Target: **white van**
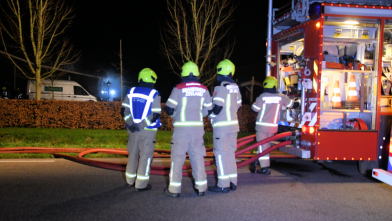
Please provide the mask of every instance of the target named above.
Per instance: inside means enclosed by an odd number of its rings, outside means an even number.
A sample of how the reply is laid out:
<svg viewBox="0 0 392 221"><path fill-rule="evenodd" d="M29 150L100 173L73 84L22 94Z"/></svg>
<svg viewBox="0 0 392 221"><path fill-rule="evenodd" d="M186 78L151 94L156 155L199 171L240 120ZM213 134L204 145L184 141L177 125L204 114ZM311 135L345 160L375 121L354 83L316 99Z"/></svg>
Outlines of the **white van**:
<svg viewBox="0 0 392 221"><path fill-rule="evenodd" d="M44 100L52 100L52 99L56 100L79 101L97 101L96 97L89 94L81 85L74 81L64 80L42 80L41 85L41 99ZM31 101L36 99L36 80L28 80L27 87L27 91L26 93Z"/></svg>

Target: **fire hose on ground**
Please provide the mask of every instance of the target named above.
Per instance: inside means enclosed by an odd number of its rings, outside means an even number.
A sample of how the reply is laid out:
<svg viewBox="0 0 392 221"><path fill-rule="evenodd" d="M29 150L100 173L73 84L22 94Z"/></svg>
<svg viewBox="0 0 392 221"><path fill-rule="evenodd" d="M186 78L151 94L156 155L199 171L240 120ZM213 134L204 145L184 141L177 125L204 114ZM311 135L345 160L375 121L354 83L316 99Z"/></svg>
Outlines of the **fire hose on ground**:
<svg viewBox="0 0 392 221"><path fill-rule="evenodd" d="M127 151L121 148L109 149L100 149L72 148L53 148L31 147L17 147L13 148L1 148L0 153L44 153L53 154L54 157L58 158L62 158L83 164L101 168L119 171L126 171L126 164L94 160L83 158L86 154L95 153L100 153L124 155L128 155ZM255 143L249 146L235 152L236 157L250 158L237 164L237 168L245 166L256 160L260 157L265 155L281 147L292 144L292 141L285 141L275 145L262 152L255 155L241 155L244 153L256 148L261 145L283 138L293 136L299 136L298 132L284 132ZM155 175L169 175L170 166L151 166L150 174ZM244 137L237 140L237 149L238 149L254 141L255 135L249 135L251 136ZM161 150L157 149L153 152L161 154L154 154L154 158L166 157L170 157L171 150ZM205 162L205 166L213 165L215 161L211 160ZM79 153L77 157L70 156L62 153ZM184 165L181 169L186 170L191 169L191 165ZM183 176L191 176L192 172L191 171L183 172ZM207 175L211 175L217 172L215 170L206 171ZM212 152L214 148L206 148L206 152Z"/></svg>

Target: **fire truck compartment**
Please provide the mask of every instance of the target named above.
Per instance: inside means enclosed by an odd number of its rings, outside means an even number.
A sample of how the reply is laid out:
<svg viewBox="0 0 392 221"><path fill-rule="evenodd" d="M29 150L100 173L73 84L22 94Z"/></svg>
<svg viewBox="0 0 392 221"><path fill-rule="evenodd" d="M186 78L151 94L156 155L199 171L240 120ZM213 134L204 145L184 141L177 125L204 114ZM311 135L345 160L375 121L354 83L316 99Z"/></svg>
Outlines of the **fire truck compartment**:
<svg viewBox="0 0 392 221"><path fill-rule="evenodd" d="M318 135L317 144L315 152L315 159L320 160L369 160L373 161L377 160L377 149L373 147L377 146L377 131L373 130L323 130L318 130Z"/></svg>
<svg viewBox="0 0 392 221"><path fill-rule="evenodd" d="M368 111L360 112L359 110L329 109L322 109L320 112L320 124L319 128L321 129L328 130L326 129L335 130L339 130L354 129L354 126L355 122L351 121L349 121L353 119L356 118L362 119L366 124L368 128L371 128L371 124L372 116L370 111Z"/></svg>

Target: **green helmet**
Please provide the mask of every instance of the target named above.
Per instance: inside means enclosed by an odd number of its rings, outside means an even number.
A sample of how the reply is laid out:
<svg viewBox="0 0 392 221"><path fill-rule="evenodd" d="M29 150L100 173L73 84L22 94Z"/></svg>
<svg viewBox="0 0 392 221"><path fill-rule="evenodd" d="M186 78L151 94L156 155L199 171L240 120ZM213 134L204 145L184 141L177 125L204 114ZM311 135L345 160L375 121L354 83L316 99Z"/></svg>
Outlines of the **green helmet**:
<svg viewBox="0 0 392 221"><path fill-rule="evenodd" d="M233 74L230 76L233 76L235 72L235 66L230 60L226 59L222 61L217 65L217 72L218 74L227 76L231 74Z"/></svg>
<svg viewBox="0 0 392 221"><path fill-rule="evenodd" d="M277 85L277 80L276 78L272 76L268 76L264 81L263 84L264 88L271 88L275 87L275 88L279 87Z"/></svg>
<svg viewBox="0 0 392 221"><path fill-rule="evenodd" d="M191 61L189 61L185 63L182 67L181 76L184 77L190 76L192 74L193 76L197 76L198 78L199 74L200 76L198 66L193 62Z"/></svg>
<svg viewBox="0 0 392 221"><path fill-rule="evenodd" d="M138 81L141 82L139 81L143 80L143 82L154 83L155 85L157 78L157 76L155 72L149 68L145 68L139 72Z"/></svg>

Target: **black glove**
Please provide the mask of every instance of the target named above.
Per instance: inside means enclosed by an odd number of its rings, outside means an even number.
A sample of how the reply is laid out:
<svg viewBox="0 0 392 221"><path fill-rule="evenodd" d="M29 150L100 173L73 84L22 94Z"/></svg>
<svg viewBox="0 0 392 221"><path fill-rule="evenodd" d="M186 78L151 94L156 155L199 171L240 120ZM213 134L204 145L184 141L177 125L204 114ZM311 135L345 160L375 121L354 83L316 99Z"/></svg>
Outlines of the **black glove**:
<svg viewBox="0 0 392 221"><path fill-rule="evenodd" d="M215 115L219 115L219 114L223 108L223 106L215 105L214 106L212 111Z"/></svg>
<svg viewBox="0 0 392 221"><path fill-rule="evenodd" d="M169 116L173 115L174 111L174 108L171 108L167 106L165 106L164 109Z"/></svg>
<svg viewBox="0 0 392 221"><path fill-rule="evenodd" d="M134 124L129 127L129 128L132 133L140 131L139 126L139 124L134 123Z"/></svg>
<svg viewBox="0 0 392 221"><path fill-rule="evenodd" d="M294 109L300 107L300 101L294 101L294 103L292 107L292 109Z"/></svg>
<svg viewBox="0 0 392 221"><path fill-rule="evenodd" d="M155 114L154 112L153 117L150 121L152 124L154 122L159 118L160 114L156 113Z"/></svg>

